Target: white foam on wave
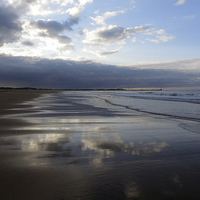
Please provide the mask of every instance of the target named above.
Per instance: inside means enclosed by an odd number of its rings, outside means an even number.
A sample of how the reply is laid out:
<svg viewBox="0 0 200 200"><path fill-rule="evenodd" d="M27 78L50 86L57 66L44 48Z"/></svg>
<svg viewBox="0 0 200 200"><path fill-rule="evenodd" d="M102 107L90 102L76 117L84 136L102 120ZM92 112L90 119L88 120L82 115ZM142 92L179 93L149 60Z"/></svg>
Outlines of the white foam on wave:
<svg viewBox="0 0 200 200"><path fill-rule="evenodd" d="M193 121L200 121L199 115L200 111L199 102L200 104L200 95L199 91L195 92L187 92L183 91L173 92L169 91L159 92L141 92L130 91L126 92L114 92L107 94L103 97L106 102L116 106L124 107L124 108L140 112L142 113L151 114L169 117L188 120Z"/></svg>

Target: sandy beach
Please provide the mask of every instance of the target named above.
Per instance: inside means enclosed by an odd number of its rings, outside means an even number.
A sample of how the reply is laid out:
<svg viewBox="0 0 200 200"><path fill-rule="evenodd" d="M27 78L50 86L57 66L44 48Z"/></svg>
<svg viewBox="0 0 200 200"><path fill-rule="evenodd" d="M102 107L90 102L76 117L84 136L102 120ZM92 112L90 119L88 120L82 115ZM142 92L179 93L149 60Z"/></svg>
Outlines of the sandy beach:
<svg viewBox="0 0 200 200"><path fill-rule="evenodd" d="M119 199L200 199L200 193L199 189L200 181L200 134L187 130L186 125L195 125L199 122L190 122L180 119L175 119L143 113L109 104L103 100L105 93L79 92L51 93L46 91L2 91L0 95L0 111L1 115L0 124L0 199L35 199Z"/></svg>

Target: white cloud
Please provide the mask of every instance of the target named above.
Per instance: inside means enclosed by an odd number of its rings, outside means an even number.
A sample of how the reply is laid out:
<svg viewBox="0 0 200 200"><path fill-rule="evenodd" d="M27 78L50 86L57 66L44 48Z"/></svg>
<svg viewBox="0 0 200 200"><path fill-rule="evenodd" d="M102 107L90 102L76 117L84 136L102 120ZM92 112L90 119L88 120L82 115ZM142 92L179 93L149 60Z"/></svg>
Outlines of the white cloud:
<svg viewBox="0 0 200 200"><path fill-rule="evenodd" d="M135 32L140 33L145 32L148 28L149 27L137 26L135 28Z"/></svg>
<svg viewBox="0 0 200 200"><path fill-rule="evenodd" d="M169 36L164 35L160 36L156 36L156 39L146 39L148 40L155 43L166 42L167 42L174 39L176 37L172 36Z"/></svg>
<svg viewBox="0 0 200 200"><path fill-rule="evenodd" d="M97 14L95 15L99 14L99 10L97 10L93 12L95 13L93 14Z"/></svg>
<svg viewBox="0 0 200 200"><path fill-rule="evenodd" d="M145 40L149 40L148 41L156 43L167 42L174 39L176 37L172 36L167 36L167 34L165 30L163 29L156 30L155 28L151 28L147 29L144 33L144 35L148 35L150 37L150 36L155 38L148 38Z"/></svg>
<svg viewBox="0 0 200 200"><path fill-rule="evenodd" d="M183 17L183 19L192 20L190 19L195 19L197 17L194 15L190 15Z"/></svg>
<svg viewBox="0 0 200 200"><path fill-rule="evenodd" d="M163 29L156 30L155 28L149 28L148 30L143 33L146 35L162 35L166 34L166 31Z"/></svg>
<svg viewBox="0 0 200 200"><path fill-rule="evenodd" d="M82 6L86 6L85 5L93 2L93 0L79 0L79 4Z"/></svg>
<svg viewBox="0 0 200 200"><path fill-rule="evenodd" d="M81 14L81 10L79 8L75 7L71 8L70 7L67 11L67 14L68 12L70 16L74 18L79 18Z"/></svg>
<svg viewBox="0 0 200 200"><path fill-rule="evenodd" d="M134 29L135 33L141 33L147 35L152 35L154 33L155 29L155 28L148 26L136 26Z"/></svg>
<svg viewBox="0 0 200 200"><path fill-rule="evenodd" d="M36 4L31 6L30 6L28 14L34 16L46 16L56 12L56 10L52 10L46 6L45 6L41 4ZM43 8L46 7L46 9Z"/></svg>
<svg viewBox="0 0 200 200"><path fill-rule="evenodd" d="M112 17L116 16L116 15L124 13L126 11L120 10L122 11L118 11L108 12L104 13L103 16L99 16L101 15L95 17L91 17L91 19L96 23L94 24L93 22L93 25L104 25L105 26L106 25L105 20Z"/></svg>
<svg viewBox="0 0 200 200"><path fill-rule="evenodd" d="M179 0L178 2L173 5L181 5L185 4L187 0Z"/></svg>
<svg viewBox="0 0 200 200"><path fill-rule="evenodd" d="M82 13L85 9L85 5L93 2L93 0L79 0L79 3L74 3L74 7L67 9L67 11L62 12L62 14L66 13L70 13L69 14L72 18L76 18L75 19L80 17Z"/></svg>
<svg viewBox="0 0 200 200"><path fill-rule="evenodd" d="M53 0L49 1L53 3L51 4L59 4L61 6L66 6L70 4L73 4L74 2L74 0Z"/></svg>
<svg viewBox="0 0 200 200"><path fill-rule="evenodd" d="M158 34L165 34L166 33L164 29L161 29L155 32Z"/></svg>
<svg viewBox="0 0 200 200"><path fill-rule="evenodd" d="M109 45L114 43L119 44L124 44L126 43L126 39L130 39L134 42L136 42L136 37L133 35L136 33L142 33L147 32L152 30L152 28L148 27L141 26L137 26L134 28L129 27L126 29L125 29L122 27L115 25L109 25L108 27L104 26L100 28L90 31L86 29L85 30L84 32L86 36L85 40L83 40L83 44L84 43L92 45ZM163 30L162 30L159 32L163 32Z"/></svg>
<svg viewBox="0 0 200 200"><path fill-rule="evenodd" d="M136 40L136 37L133 37L132 39L132 43L133 41L135 44Z"/></svg>
<svg viewBox="0 0 200 200"><path fill-rule="evenodd" d="M135 31L135 29L133 28L128 28L124 31L126 35L134 35Z"/></svg>

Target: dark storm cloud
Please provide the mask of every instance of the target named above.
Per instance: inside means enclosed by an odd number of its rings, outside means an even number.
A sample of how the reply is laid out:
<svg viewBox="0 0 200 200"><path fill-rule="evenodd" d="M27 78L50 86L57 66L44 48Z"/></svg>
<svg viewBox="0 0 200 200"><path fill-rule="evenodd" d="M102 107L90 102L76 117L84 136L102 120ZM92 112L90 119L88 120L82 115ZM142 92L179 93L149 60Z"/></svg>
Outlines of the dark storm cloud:
<svg viewBox="0 0 200 200"><path fill-rule="evenodd" d="M0 5L0 46L2 46L6 43L12 43L18 40L20 36L21 30L22 32L21 22L17 13L16 9L11 6Z"/></svg>
<svg viewBox="0 0 200 200"><path fill-rule="evenodd" d="M168 70L144 69L123 67L119 67L112 65L105 65L89 61L81 62L69 61L58 59L51 60L38 58L24 57L15 57L0 55L0 85L3 86L28 87L51 88L116 88L139 87L170 87L177 86L175 87L200 86L200 73L195 73L183 72L175 70Z"/></svg>

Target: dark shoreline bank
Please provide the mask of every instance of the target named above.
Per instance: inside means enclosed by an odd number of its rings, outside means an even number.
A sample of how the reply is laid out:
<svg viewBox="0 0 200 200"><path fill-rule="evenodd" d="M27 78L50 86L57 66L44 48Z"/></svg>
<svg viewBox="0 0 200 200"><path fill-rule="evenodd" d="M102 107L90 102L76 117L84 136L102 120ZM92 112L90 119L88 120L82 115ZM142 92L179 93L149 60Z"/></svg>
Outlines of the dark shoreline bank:
<svg viewBox="0 0 200 200"><path fill-rule="evenodd" d="M14 90L18 91L16 90L22 91L20 90L29 91L50 91L48 92L55 91L161 91L164 89L160 88L93 88L79 89L81 88L73 89L51 89L35 88L28 87L22 88L5 87L0 87L0 93L3 90L16 91Z"/></svg>

